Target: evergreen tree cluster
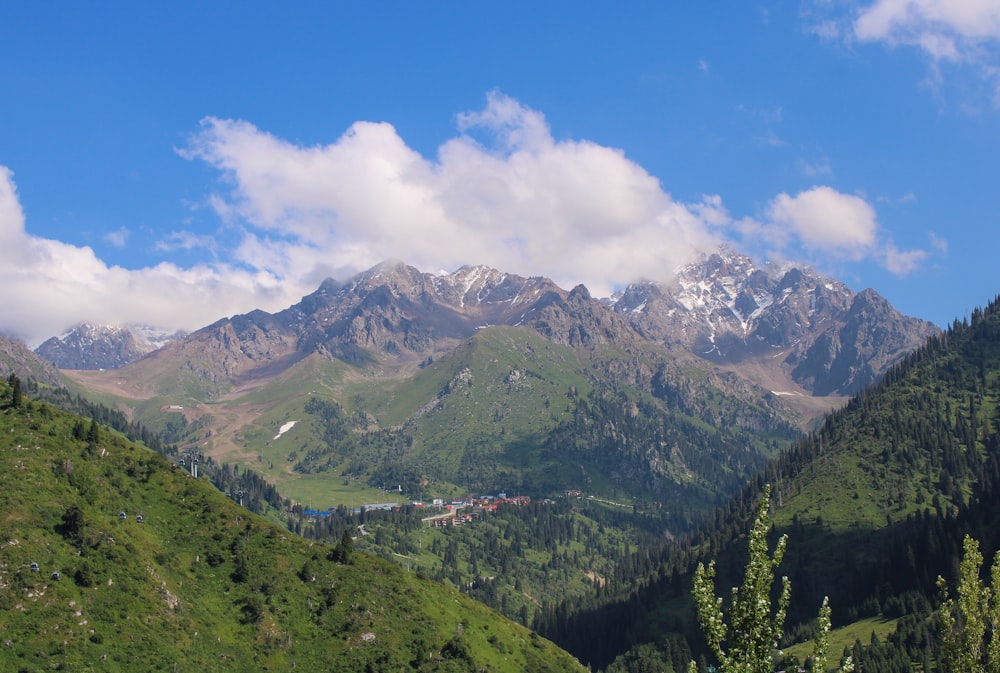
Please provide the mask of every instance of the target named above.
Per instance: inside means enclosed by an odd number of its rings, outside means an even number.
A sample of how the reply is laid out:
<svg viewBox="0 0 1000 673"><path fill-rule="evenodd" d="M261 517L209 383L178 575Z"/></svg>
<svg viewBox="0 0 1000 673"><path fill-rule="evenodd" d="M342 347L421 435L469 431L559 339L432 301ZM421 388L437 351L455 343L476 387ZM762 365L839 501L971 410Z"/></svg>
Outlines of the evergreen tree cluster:
<svg viewBox="0 0 1000 673"><path fill-rule="evenodd" d="M107 427L119 432L132 441L138 442L159 453L168 455L176 451L176 447L164 440L161 434L140 423L130 420L124 412L89 400L78 394L73 394L68 389L40 385L33 379L29 379L23 383L24 392L32 398L47 402L60 410L91 420L101 426Z"/></svg>
<svg viewBox="0 0 1000 673"><path fill-rule="evenodd" d="M733 545L748 528L754 505L765 483L772 483L776 510L800 508L800 514L783 516L769 536L788 533L791 540L781 568L796 589L788 609L789 633L805 638L818 601L829 594L835 625L866 617L900 618L896 632L888 638L854 645L851 654L860 671L933 671L940 653L932 607L937 601L936 575L957 576L965 534L981 540L987 554L1000 548L1000 306L996 300L934 338L895 367L878 383L858 394L843 408L829 415L821 427L760 470L733 500L716 511L715 517L647 555L656 558L653 569L629 577L611 592L587 601L575 596L543 613L536 622L539 631L600 670L653 648L658 654L646 661L664 661L663 633L674 633L688 643L697 660L707 645L690 618L693 607L684 595L698 563L716 559L718 581L735 585L746 558Z"/></svg>

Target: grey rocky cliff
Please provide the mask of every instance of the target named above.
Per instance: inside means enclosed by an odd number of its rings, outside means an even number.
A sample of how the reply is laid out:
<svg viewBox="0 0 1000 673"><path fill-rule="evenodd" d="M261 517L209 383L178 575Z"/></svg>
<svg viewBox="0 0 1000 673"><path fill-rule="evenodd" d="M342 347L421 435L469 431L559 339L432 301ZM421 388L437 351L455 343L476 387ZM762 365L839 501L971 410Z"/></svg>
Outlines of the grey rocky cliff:
<svg viewBox="0 0 1000 673"><path fill-rule="evenodd" d="M155 350L172 339L180 337L183 333L172 334L154 331L150 328L122 326L98 325L83 323L75 327L62 336L49 338L34 350L38 355L61 369L95 370L102 369L116 369L132 362Z"/></svg>
<svg viewBox="0 0 1000 673"><path fill-rule="evenodd" d="M857 294L841 282L802 266L755 265L747 256L725 248L679 270L674 280L666 283L645 282L631 285L612 300L614 310L625 317L645 336L668 346L683 348L703 358L734 367L753 361L760 367L779 368L805 390L815 395L851 395L878 378L886 369L939 331L932 323L902 315L872 289Z"/></svg>

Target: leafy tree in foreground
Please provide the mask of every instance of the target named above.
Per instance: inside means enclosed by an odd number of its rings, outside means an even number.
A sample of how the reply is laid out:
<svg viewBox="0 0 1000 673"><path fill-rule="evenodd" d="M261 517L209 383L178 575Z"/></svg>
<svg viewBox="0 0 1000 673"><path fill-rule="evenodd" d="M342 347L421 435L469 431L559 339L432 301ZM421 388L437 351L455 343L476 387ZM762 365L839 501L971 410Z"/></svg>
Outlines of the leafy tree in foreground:
<svg viewBox="0 0 1000 673"><path fill-rule="evenodd" d="M1000 566L1000 554L995 555L991 573L991 586L985 586L980 577L980 569L984 559L977 541L967 535L963 541L964 554L960 565L956 600L949 597L945 580L939 576L938 584L944 599L938 610L938 617L942 644L940 662L945 673L963 671L982 671L990 673L1000 673Z"/></svg>
<svg viewBox="0 0 1000 673"><path fill-rule="evenodd" d="M792 587L787 577L782 577L781 590L775 611L772 616L771 588L774 580L773 573L782 560L787 542L787 535L779 539L773 555L769 557L767 537L769 526L770 485L764 488L749 539L749 557L742 587L733 587L729 615L730 625L726 623L723 611L723 599L714 596L715 561L706 566L699 564L695 572L693 593L700 623L708 644L718 660L720 673L771 673L774 669L774 656L782 631ZM810 669L818 673L826 670L827 654L827 637L830 627L830 609L825 598L819 612L819 624ZM846 658L839 670L844 673L854 670L851 658ZM689 666L689 673L696 673L697 665L693 660Z"/></svg>

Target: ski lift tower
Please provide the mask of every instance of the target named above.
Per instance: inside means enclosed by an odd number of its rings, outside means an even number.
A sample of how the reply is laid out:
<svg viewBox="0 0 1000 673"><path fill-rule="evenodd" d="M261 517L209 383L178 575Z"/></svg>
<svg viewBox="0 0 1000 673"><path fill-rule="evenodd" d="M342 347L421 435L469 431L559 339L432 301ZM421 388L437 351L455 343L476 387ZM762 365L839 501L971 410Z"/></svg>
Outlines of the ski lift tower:
<svg viewBox="0 0 1000 673"><path fill-rule="evenodd" d="M179 465L183 467L187 466L192 477L198 478L198 467L202 454L200 450L193 449L184 452L180 461L179 460Z"/></svg>

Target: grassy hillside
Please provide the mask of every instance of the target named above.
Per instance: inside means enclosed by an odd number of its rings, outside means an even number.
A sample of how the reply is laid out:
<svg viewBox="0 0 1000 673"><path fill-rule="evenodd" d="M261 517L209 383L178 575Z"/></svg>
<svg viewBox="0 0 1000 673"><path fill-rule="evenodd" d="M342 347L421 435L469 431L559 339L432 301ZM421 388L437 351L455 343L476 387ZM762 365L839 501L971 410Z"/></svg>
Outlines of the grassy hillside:
<svg viewBox="0 0 1000 673"><path fill-rule="evenodd" d="M549 342L530 330L492 326L437 360L427 362L412 376L349 379L323 399L337 407L319 410L304 398L276 404L240 435L250 454L266 465L268 478L289 482L288 469L271 467L290 461L295 472L364 482L373 486L402 484L406 497L419 499L462 492L520 492L538 496L577 490L614 499L657 501L703 515L746 474L795 436L794 428L780 418L777 400L760 400L760 391L747 389L727 376L689 368L656 352L625 353L608 346L591 350L570 348ZM278 441L273 439L282 424L294 420L297 425Z"/></svg>
<svg viewBox="0 0 1000 673"><path fill-rule="evenodd" d="M531 329L497 326L483 329L444 355L396 367L354 366L313 353L279 374L242 382L226 395L203 401L186 395L156 395L141 382L151 365L145 361L115 372L75 372L74 390L108 407L126 410L136 422L185 448L197 448L216 460L252 468L295 502L318 508L384 500L383 488L403 485L403 501L503 491L543 496L575 490L619 501L638 500L674 511L680 528L702 517L736 489L744 477L798 434L782 401L702 362L676 360L655 349L624 350L611 344L578 349L549 341Z"/></svg>
<svg viewBox="0 0 1000 673"><path fill-rule="evenodd" d="M569 671L583 668L553 645L456 592L356 550L344 541L337 548L303 540L247 512L204 481L192 478L162 457L94 425L83 428L81 421L35 401L12 407L9 388L0 385L0 468L7 476L0 498L2 537L0 541L0 669L12 671L75 670L133 671L148 670L260 671L297 669L330 671L403 670L444 671Z"/></svg>
<svg viewBox="0 0 1000 673"><path fill-rule="evenodd" d="M889 371L879 383L861 392L844 408L829 415L818 430L759 473L716 517L689 537L655 552L647 549L636 554L631 564L652 556L656 562L627 577L616 593L590 601L573 599L543 615L536 628L598 667L629 651L634 642L663 650L666 634L675 633L697 652L698 635L690 622L691 571L697 562L718 559L718 587L737 586L746 556L745 534L762 484L772 484L774 535L789 534L788 550L777 573L790 577L793 599L788 614L789 644L809 638L809 624L824 596L829 596L836 627L871 619L898 625L878 654L902 663L876 669L894 672L918 669L934 659L934 628L928 613L937 599L936 576L954 579L965 533L979 540L988 559L1000 546L1000 302L995 301L949 329Z"/></svg>

